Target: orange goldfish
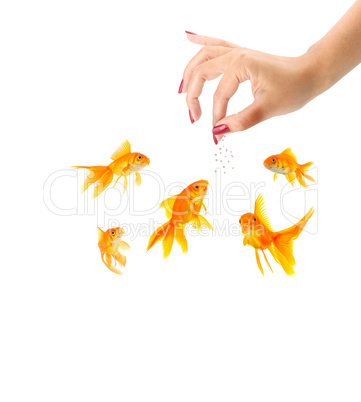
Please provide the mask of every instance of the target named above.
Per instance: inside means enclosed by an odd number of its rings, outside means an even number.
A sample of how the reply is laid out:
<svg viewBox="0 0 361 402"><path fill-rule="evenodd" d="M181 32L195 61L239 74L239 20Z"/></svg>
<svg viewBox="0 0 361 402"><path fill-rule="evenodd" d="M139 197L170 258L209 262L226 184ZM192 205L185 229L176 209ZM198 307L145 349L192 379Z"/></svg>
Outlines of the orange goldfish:
<svg viewBox="0 0 361 402"><path fill-rule="evenodd" d="M243 243L244 246L249 245L255 248L256 259L258 267L264 276L264 272L260 260L258 251L261 250L270 269L273 272L265 254L264 250L268 249L273 257L283 268L287 275L292 275L295 273L293 268L296 264L293 254L293 241L297 239L314 212L313 208L296 224L289 228L278 232L273 232L270 221L266 213L264 200L261 193L255 203L255 209L254 214L248 213L242 215L239 221L242 228L242 232L244 236Z"/></svg>
<svg viewBox="0 0 361 402"><path fill-rule="evenodd" d="M92 198L95 198L108 187L113 180L113 175L119 176L115 182L114 187L121 176L124 180L123 187L124 185L123 195L128 185L127 178L130 174L135 173L136 178L134 183L139 186L141 183L141 178L139 172L142 169L147 165L149 165L150 161L146 156L140 153L132 153L130 144L127 140L120 145L116 151L112 154L111 158L113 161L109 166L73 166L73 168L82 168L87 169L90 171L84 183L81 188L81 193L85 191L88 187L97 182L99 183L95 187Z"/></svg>
<svg viewBox="0 0 361 402"><path fill-rule="evenodd" d="M313 182L315 182L312 176L305 173L313 164L313 162L309 162L302 165L297 163L297 159L295 155L289 147L280 154L271 156L264 161L264 166L271 171L275 172L274 177L274 182L277 178L278 174L282 174L286 176L287 180L294 186L296 178L302 187L307 187L304 177Z"/></svg>
<svg viewBox="0 0 361 402"><path fill-rule="evenodd" d="M118 249L127 250L131 247L127 243L121 240L122 236L125 232L123 228L118 227L109 229L105 232L98 227L98 245L100 249L101 253L101 257L104 264L113 272L117 274L122 274L120 270L116 268L117 263L121 266L126 266L126 257L119 253ZM112 256L114 259L114 265L112 265Z"/></svg>
<svg viewBox="0 0 361 402"><path fill-rule="evenodd" d="M188 244L184 232L186 223L191 223L193 227L201 231L202 225L212 230L214 230L210 224L200 213L203 205L206 213L206 208L203 201L206 194L209 182L205 180L200 180L191 184L183 190L180 194L171 197L163 201L159 206L166 209L164 210L169 221L156 230L151 236L148 244L147 251L154 246L154 244L162 239L164 259L170 255L174 239L174 237L185 254L188 250Z"/></svg>

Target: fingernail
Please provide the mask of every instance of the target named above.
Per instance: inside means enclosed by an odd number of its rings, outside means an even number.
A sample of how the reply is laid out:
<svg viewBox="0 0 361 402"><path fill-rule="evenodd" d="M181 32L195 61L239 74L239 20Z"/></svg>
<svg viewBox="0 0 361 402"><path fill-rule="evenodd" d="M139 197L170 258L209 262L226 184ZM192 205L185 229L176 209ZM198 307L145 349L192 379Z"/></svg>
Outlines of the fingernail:
<svg viewBox="0 0 361 402"><path fill-rule="evenodd" d="M219 135L213 134L213 139L216 146L220 140L221 141L223 139L224 135L222 134L217 134Z"/></svg>
<svg viewBox="0 0 361 402"><path fill-rule="evenodd" d="M182 80L179 87L178 93L181 94L183 89L183 78Z"/></svg>
<svg viewBox="0 0 361 402"><path fill-rule="evenodd" d="M188 34L193 35L197 35L197 34L189 31L185 31L187 35Z"/></svg>
<svg viewBox="0 0 361 402"><path fill-rule="evenodd" d="M230 132L230 130L228 126L224 124L217 126L214 127L212 131L214 135L225 134Z"/></svg>
<svg viewBox="0 0 361 402"><path fill-rule="evenodd" d="M192 125L194 123L194 119L193 118L190 109L189 111L189 115L191 123Z"/></svg>

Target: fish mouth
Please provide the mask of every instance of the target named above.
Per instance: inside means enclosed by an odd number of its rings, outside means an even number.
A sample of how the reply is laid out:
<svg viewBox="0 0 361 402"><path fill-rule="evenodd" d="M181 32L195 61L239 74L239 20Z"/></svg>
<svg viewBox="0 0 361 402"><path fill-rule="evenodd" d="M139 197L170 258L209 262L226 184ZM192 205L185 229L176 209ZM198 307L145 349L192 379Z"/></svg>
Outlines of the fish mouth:
<svg viewBox="0 0 361 402"><path fill-rule="evenodd" d="M241 227L241 230L243 235L248 235L250 232L250 228L249 224L245 223L242 223L242 221L240 218L239 223Z"/></svg>
<svg viewBox="0 0 361 402"><path fill-rule="evenodd" d="M241 223L242 234L244 234L244 235L249 233L250 231L250 230L249 226L243 225Z"/></svg>
<svg viewBox="0 0 361 402"><path fill-rule="evenodd" d="M130 165L132 169L132 170L137 171L142 169L146 166L150 164L148 163L142 163L138 164L130 164Z"/></svg>
<svg viewBox="0 0 361 402"><path fill-rule="evenodd" d="M207 191L208 185L209 187L209 182L206 180L201 180L197 183L200 183L198 184L204 187L203 192L206 191Z"/></svg>

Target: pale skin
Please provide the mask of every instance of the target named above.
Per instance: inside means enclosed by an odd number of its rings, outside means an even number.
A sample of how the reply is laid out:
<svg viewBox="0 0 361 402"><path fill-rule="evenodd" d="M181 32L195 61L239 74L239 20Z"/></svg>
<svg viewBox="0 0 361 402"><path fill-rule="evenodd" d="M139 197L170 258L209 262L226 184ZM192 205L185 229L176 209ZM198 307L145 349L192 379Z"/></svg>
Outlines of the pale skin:
<svg viewBox="0 0 361 402"><path fill-rule="evenodd" d="M268 54L238 46L220 39L188 33L187 38L193 43L204 46L185 67L183 78L183 86L180 92L187 94L186 101L190 112L191 120L197 121L201 116L201 108L199 100L205 82L223 75L220 81L213 98L213 135L215 142L219 141L224 134L246 130L259 123L272 117L290 113L299 109L332 86L361 62L361 0L357 0L347 12L325 36L309 48L305 54L297 57L285 57ZM250 80L254 102L250 105L236 114L227 116L227 110L228 102L237 91L240 84L246 80Z"/></svg>

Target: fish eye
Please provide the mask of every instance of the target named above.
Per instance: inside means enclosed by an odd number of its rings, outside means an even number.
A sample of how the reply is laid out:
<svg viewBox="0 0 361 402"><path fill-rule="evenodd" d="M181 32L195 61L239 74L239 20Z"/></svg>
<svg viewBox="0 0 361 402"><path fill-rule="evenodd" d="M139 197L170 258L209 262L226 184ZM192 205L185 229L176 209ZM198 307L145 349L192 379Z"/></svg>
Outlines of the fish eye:
<svg viewBox="0 0 361 402"><path fill-rule="evenodd" d="M272 159L272 163L275 163L276 162L275 159Z"/></svg>
<svg viewBox="0 0 361 402"><path fill-rule="evenodd" d="M143 157L139 155L137 158L139 160L143 159L141 158Z"/></svg>
<svg viewBox="0 0 361 402"><path fill-rule="evenodd" d="M198 189L199 187L199 185L197 185L196 184L195 189Z"/></svg>
<svg viewBox="0 0 361 402"><path fill-rule="evenodd" d="M253 219L255 223L257 220L256 218Z"/></svg>
<svg viewBox="0 0 361 402"><path fill-rule="evenodd" d="M113 231L110 233L114 236L115 235L115 231Z"/></svg>

